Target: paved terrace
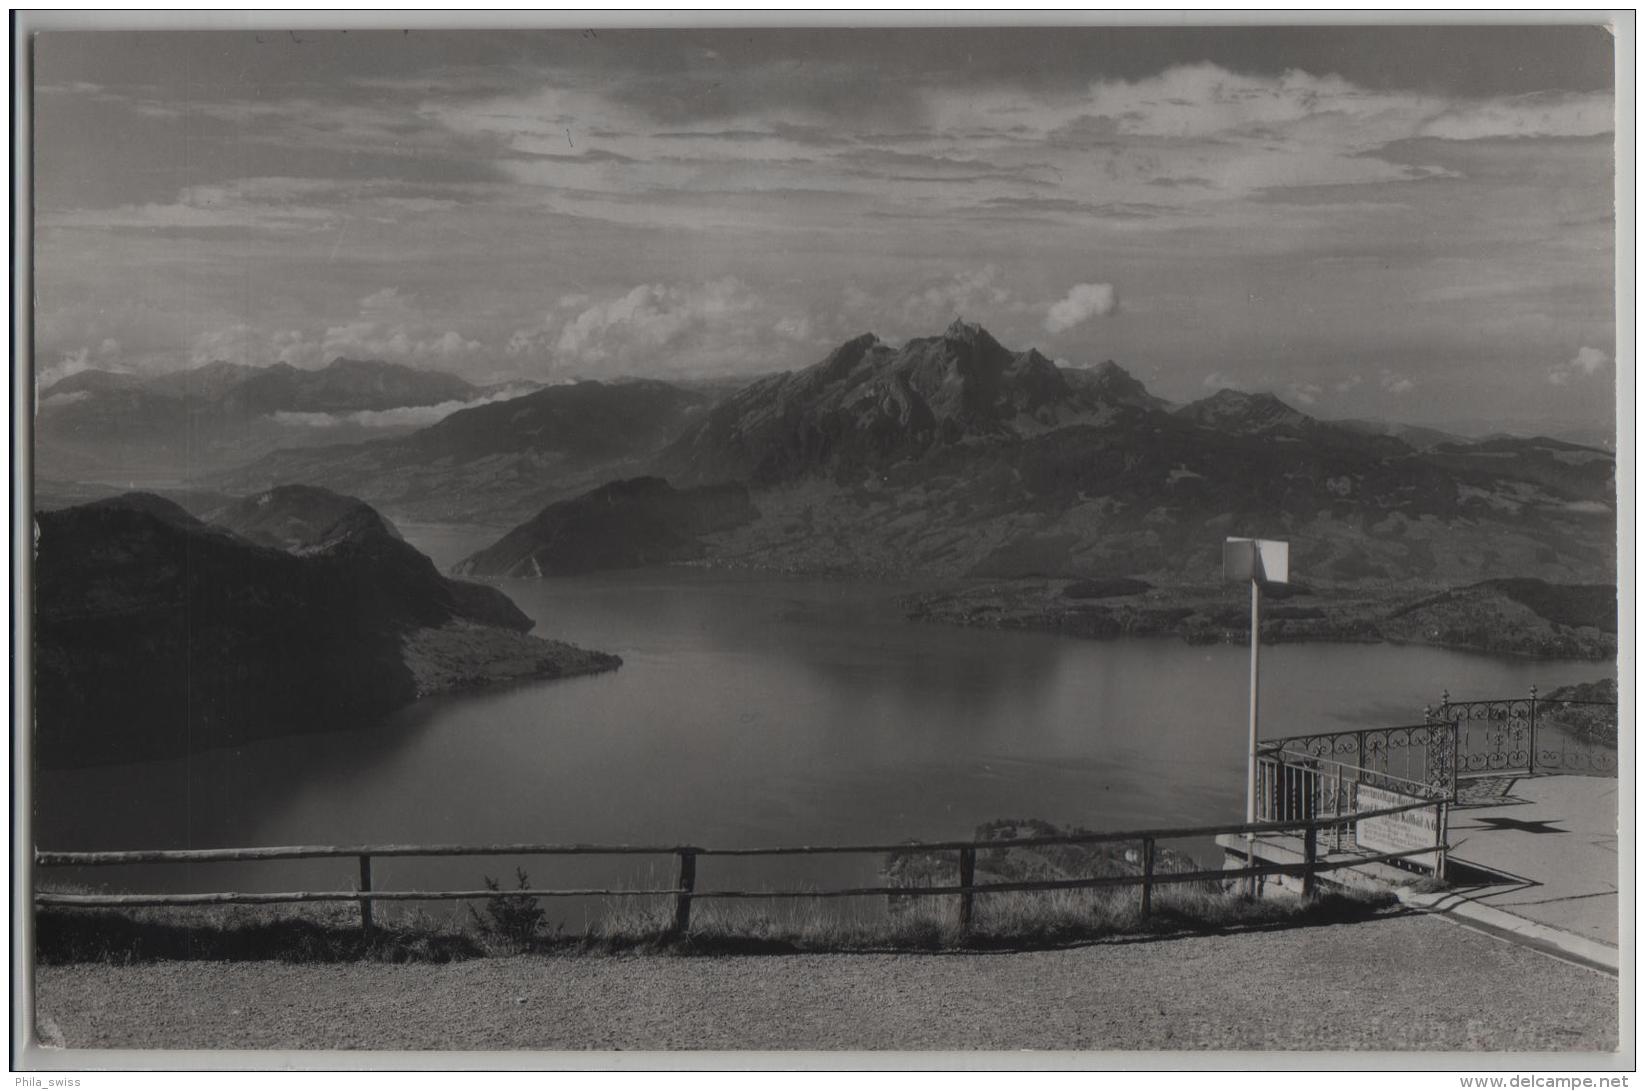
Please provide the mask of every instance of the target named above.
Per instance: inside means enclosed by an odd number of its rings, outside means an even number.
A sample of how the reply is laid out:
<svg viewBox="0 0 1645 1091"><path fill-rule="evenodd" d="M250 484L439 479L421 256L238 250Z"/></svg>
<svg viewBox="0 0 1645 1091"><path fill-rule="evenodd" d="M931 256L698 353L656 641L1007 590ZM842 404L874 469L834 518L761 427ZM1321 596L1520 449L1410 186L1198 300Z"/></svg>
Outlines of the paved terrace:
<svg viewBox="0 0 1645 1091"><path fill-rule="evenodd" d="M1393 885L1407 904L1444 913L1526 945L1617 972L1619 961L1618 781L1614 778L1567 775L1477 778L1463 783L1462 800L1450 811L1448 888L1429 894L1410 887L1417 875L1379 864L1325 873L1325 882L1357 881ZM1258 856L1273 863L1301 864L1301 837L1281 836L1258 839ZM1334 852L1328 840L1321 843L1322 863L1355 859L1356 852ZM1244 841L1235 835L1216 839L1231 854L1243 854ZM1298 881L1285 879L1281 885L1294 891Z"/></svg>
<svg viewBox="0 0 1645 1091"><path fill-rule="evenodd" d="M1495 798L1455 807L1449 825L1450 856L1457 865L1445 907L1482 906L1617 948L1619 921L1617 840L1619 817L1616 779L1579 776L1503 777L1495 786Z"/></svg>

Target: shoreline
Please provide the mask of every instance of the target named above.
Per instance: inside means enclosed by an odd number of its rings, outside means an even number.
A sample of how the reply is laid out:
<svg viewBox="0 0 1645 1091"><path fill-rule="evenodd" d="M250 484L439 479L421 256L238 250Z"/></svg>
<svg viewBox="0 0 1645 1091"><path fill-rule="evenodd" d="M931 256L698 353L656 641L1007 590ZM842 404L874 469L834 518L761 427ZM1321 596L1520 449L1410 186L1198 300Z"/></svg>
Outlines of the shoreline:
<svg viewBox="0 0 1645 1091"><path fill-rule="evenodd" d="M1379 644L1420 646L1530 660L1574 660L1614 664L1618 653L1614 614L1606 630L1603 617L1550 618L1515 598L1519 583L1534 583L1546 594L1591 591L1587 586L1562 587L1534 581L1501 580L1455 588L1390 589L1380 593L1339 588L1289 588L1265 601L1261 636L1264 644ZM1189 645L1249 645L1249 612L1244 590L1191 585L1126 589L1108 595L1100 586L1090 595L1080 593L1082 581L1067 579L1024 579L909 593L897 598L910 622L1013 631L1035 631L1087 639L1176 638ZM1566 624L1574 620L1601 624Z"/></svg>

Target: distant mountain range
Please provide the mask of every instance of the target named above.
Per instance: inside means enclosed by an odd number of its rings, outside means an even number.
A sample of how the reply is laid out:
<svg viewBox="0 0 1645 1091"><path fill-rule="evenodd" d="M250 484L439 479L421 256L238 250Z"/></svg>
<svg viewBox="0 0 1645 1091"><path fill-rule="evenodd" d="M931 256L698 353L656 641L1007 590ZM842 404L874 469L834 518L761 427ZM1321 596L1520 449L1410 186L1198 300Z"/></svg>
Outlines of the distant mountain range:
<svg viewBox="0 0 1645 1091"><path fill-rule="evenodd" d="M237 495L295 482L355 495L403 519L522 527L514 545L473 568L489 573L551 570L577 553L604 549L608 560L655 557L635 536L665 540L680 509L672 495L622 499L614 482L652 476L681 491L729 483L744 487L757 517L684 533L695 560L779 569L954 578L1151 576L1168 582L1215 578L1221 539L1229 534L1290 538L1299 570L1321 581L1455 584L1507 576L1601 583L1615 580L1615 465L1610 452L1556 440L1511 438L1471 441L1443 431L1365 420L1321 421L1269 394L1222 390L1187 405L1171 406L1111 360L1093 368L1060 367L1033 349L1009 350L979 326L958 321L941 334L892 346L868 334L848 340L810 368L768 375L726 395L712 383L691 388L650 380L556 386L455 411L427 429L368 442L282 450L193 482L211 491ZM280 403L333 407L365 396L351 366L334 365L329 394L283 392ZM268 406L231 367L198 376L222 404ZM664 528L627 519L633 504L671 513ZM114 398L132 394L120 380L79 378ZM546 531L575 537L519 552ZM590 518L616 503L627 515Z"/></svg>
<svg viewBox="0 0 1645 1091"><path fill-rule="evenodd" d="M170 501L140 492L37 515L36 621L36 754L44 767L92 765L174 756L274 735L359 727L418 697L506 680L567 675L614 668L617 658L525 635L533 624L500 590L446 578L367 504L321 490L288 486L235 502L202 521Z"/></svg>
<svg viewBox="0 0 1645 1091"><path fill-rule="evenodd" d="M957 323L942 335L891 348L868 336L852 340L809 369L756 383L717 406L658 456L654 468L679 485L738 480L752 485L763 518L714 541L713 555L776 568L983 577L1156 575L1166 579L1214 578L1223 536L1251 535L1294 539L1299 569L1324 580L1469 581L1503 575L1610 581L1615 573L1614 461L1608 452L1545 440L1440 443L1426 452L1393 435L1314 419L1270 395L1225 390L1172 411L1117 367L1105 368L1098 382L1079 382L1035 353L1008 351L978 327Z"/></svg>
<svg viewBox="0 0 1645 1091"><path fill-rule="evenodd" d="M375 428L360 428L349 415L464 404L483 398L491 392L450 374L377 361L338 358L322 369L304 370L283 363L261 368L221 362L150 377L95 370L80 372L38 391L36 407L36 455L41 472L49 477L83 478L89 475L186 478L250 459L282 445L334 441L360 435L410 431L429 422L409 413L405 422L377 421Z"/></svg>
<svg viewBox="0 0 1645 1091"><path fill-rule="evenodd" d="M228 491L260 489L287 482L313 483L362 497L397 514L422 520L506 525L528 519L548 503L646 468L651 457L709 408L713 394L648 379L612 383L586 382L548 387L523 396L461 410L414 434L349 445L277 451L248 466L210 477L212 487Z"/></svg>

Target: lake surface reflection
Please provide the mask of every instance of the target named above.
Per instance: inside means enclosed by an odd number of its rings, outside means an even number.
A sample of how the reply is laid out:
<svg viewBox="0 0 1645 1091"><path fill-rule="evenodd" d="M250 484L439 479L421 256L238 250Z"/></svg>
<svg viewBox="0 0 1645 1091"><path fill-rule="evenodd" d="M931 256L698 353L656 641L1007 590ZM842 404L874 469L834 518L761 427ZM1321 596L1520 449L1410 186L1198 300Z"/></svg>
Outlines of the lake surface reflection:
<svg viewBox="0 0 1645 1091"><path fill-rule="evenodd" d="M1173 640L1084 641L1040 634L966 630L906 623L895 603L896 586L665 569L562 580L505 582L504 589L538 624L536 633L622 654L625 666L611 674L426 701L357 732L280 739L173 761L45 774L37 779L35 843L55 850L310 844L526 842L687 843L718 847L963 837L986 819L1032 817L1098 829L1240 821L1242 817L1247 653L1243 647L1191 647ZM1509 696L1602 676L1605 664L1519 661L1423 648L1368 645L1283 645L1264 650L1264 734L1414 723L1446 687L1456 696ZM159 889L349 889L353 861L82 872L75 881ZM846 857L793 862L704 861L702 885L871 879L877 861ZM670 859L526 861L537 887L672 879ZM481 874L510 874L515 860L399 860L378 863L378 886L476 888ZM444 565L493 538L476 530L407 526L407 538Z"/></svg>

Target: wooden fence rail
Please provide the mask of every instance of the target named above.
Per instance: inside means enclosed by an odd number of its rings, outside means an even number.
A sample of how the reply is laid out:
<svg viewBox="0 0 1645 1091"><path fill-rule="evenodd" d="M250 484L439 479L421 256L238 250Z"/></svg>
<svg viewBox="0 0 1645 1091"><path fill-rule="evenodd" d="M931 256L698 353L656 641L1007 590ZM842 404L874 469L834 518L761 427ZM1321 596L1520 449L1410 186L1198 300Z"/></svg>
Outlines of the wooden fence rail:
<svg viewBox="0 0 1645 1091"><path fill-rule="evenodd" d="M688 932L693 901L713 899L766 899L959 896L961 928L970 928L977 894L1140 886L1140 912L1151 913L1153 888L1161 884L1224 881L1267 876L1301 877L1305 897L1313 894L1319 873L1445 851L1445 844L1330 861L1318 860L1317 835L1321 827L1434 807L1443 831L1445 803L1425 802L1304 820L1041 836L984 841L905 842L896 844L717 849L686 845L650 846L609 846L578 844L293 846L239 849L167 850L116 852L35 852L36 867L116 866L141 864L235 862L354 857L359 861L359 889L346 891L234 892L167 894L92 894L42 891L33 895L36 906L103 908L340 902L358 902L363 929L371 931L373 902L588 897L673 897L673 931ZM499 855L673 855L678 861L676 886L658 889L614 889L390 891L372 889L373 857L495 856ZM696 860L702 857L958 852L958 881L956 885L878 886L834 889L754 890L696 890ZM979 850L1131 841L1140 844L1140 874L1067 879L976 883L976 855ZM1304 838L1303 862L1251 864L1241 868L1171 872L1156 871L1156 845L1159 840L1237 835L1299 834Z"/></svg>

